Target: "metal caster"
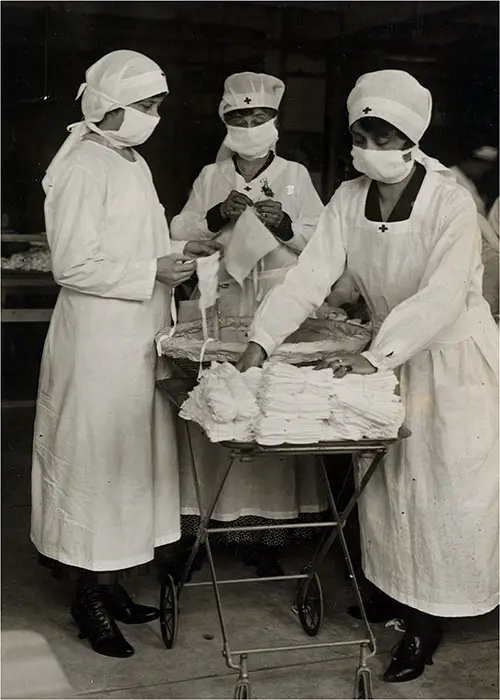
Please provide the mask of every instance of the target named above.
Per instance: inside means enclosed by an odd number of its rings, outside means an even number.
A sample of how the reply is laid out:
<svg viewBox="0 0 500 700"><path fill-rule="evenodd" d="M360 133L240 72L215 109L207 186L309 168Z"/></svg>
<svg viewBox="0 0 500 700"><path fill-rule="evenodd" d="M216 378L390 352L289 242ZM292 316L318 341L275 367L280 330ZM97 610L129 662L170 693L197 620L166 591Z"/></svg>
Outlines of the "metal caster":
<svg viewBox="0 0 500 700"><path fill-rule="evenodd" d="M160 599L160 621L162 638L167 649L171 649L175 645L178 629L179 609L178 605L177 588L171 575L167 573L161 586Z"/></svg>
<svg viewBox="0 0 500 700"><path fill-rule="evenodd" d="M373 696L371 676L370 670L366 667L362 667L357 670L356 674L354 692L354 700L373 700Z"/></svg>
<svg viewBox="0 0 500 700"><path fill-rule="evenodd" d="M249 700L251 697L251 691L250 682L246 680L238 680L235 689L234 696L235 700Z"/></svg>
<svg viewBox="0 0 500 700"><path fill-rule="evenodd" d="M324 609L322 589L319 577L315 572L309 582L305 580L298 585L296 600L296 607L302 627L308 636L316 636L320 630L323 621ZM303 573L308 573L307 567L300 572Z"/></svg>

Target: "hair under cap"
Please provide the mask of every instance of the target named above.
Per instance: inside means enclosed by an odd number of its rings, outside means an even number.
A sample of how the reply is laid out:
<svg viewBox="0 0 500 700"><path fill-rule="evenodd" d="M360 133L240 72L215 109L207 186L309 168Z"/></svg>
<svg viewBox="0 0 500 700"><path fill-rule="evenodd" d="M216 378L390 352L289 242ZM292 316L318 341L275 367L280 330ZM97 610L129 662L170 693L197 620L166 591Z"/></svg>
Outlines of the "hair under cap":
<svg viewBox="0 0 500 700"><path fill-rule="evenodd" d="M349 126L363 117L377 117L386 121L399 130L415 143L419 142L429 125L432 112L432 94L411 75L405 71L395 70L382 70L365 74L359 78L349 96L347 102L349 121Z"/></svg>
<svg viewBox="0 0 500 700"><path fill-rule="evenodd" d="M119 107L123 107L155 95L169 92L165 74L156 63L144 55L137 52L126 50L119 50L107 54L91 66L86 72L86 82L81 85L76 99L82 96L82 111L84 118L92 122L98 122L102 120L106 113Z"/></svg>
<svg viewBox="0 0 500 700"><path fill-rule="evenodd" d="M224 93L219 108L219 116L223 119L224 114L237 109L262 108L270 108L278 110L285 90L285 85L281 80L271 75L249 72L243 72L230 75L224 83Z"/></svg>

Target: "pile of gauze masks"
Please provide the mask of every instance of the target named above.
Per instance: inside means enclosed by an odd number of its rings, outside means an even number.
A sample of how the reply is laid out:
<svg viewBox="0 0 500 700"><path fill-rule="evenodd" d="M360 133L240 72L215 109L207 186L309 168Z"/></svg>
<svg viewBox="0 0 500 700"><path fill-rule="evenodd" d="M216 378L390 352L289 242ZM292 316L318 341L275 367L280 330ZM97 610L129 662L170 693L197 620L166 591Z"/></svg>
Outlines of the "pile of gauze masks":
<svg viewBox="0 0 500 700"><path fill-rule="evenodd" d="M201 372L197 386L192 390L181 408L180 417L198 423L204 430L212 442L217 442L233 440L244 442L253 442L253 424L260 410L255 396L260 382L261 369L254 368L242 374L228 362L220 364L213 362L210 368Z"/></svg>
<svg viewBox="0 0 500 700"><path fill-rule="evenodd" d="M262 369L254 368L240 374L230 363L213 364L201 373L199 383L189 395L180 412L181 418L194 421L203 428L212 442L228 441L255 442L263 445L296 444L310 444L351 440L396 438L404 419L404 410L400 397L395 393L398 383L395 374L390 371L361 376L349 374L342 378L335 378L331 369L317 371L310 367L297 367L279 362L267 362Z"/></svg>
<svg viewBox="0 0 500 700"><path fill-rule="evenodd" d="M255 441L262 445L295 444L311 444L321 442L337 442L346 440L387 439L396 437L404 419L404 410L400 397L395 393L398 381L394 373L390 371L366 375L349 374L342 378L335 378L332 369L316 370L310 367L297 367L281 363L270 363L264 366L258 394L260 414L254 426Z"/></svg>

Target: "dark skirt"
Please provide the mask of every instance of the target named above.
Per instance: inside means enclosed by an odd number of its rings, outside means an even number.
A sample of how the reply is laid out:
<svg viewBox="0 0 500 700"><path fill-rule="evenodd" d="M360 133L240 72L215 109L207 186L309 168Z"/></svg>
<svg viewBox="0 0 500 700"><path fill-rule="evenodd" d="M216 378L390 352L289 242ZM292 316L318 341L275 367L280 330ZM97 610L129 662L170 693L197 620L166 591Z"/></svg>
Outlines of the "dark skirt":
<svg viewBox="0 0 500 700"><path fill-rule="evenodd" d="M251 532L231 532L231 527L263 526L270 525L282 525L295 523L299 524L323 521L328 517L326 513L307 513L294 520L273 520L257 516L244 516L228 522L223 522L214 520L209 523L210 527L217 527L228 528L227 532L210 536L215 545L221 543L261 545L272 547L282 547L302 541L309 540L318 532L317 528L262 530ZM201 520L198 515L182 515L181 520L181 531L183 537L193 537L197 535Z"/></svg>

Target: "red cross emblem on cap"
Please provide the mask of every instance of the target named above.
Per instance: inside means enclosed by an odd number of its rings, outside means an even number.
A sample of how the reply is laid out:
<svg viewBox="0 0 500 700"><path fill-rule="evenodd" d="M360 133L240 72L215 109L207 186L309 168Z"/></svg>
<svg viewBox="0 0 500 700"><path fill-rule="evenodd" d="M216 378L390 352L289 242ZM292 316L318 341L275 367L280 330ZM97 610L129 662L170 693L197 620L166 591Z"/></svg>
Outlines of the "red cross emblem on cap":
<svg viewBox="0 0 500 700"><path fill-rule="evenodd" d="M365 114L367 114L373 110L369 107L367 107L362 110L362 112Z"/></svg>
<svg viewBox="0 0 500 700"><path fill-rule="evenodd" d="M244 101L246 104L250 104L252 100L250 99L252 98L246 97Z"/></svg>

